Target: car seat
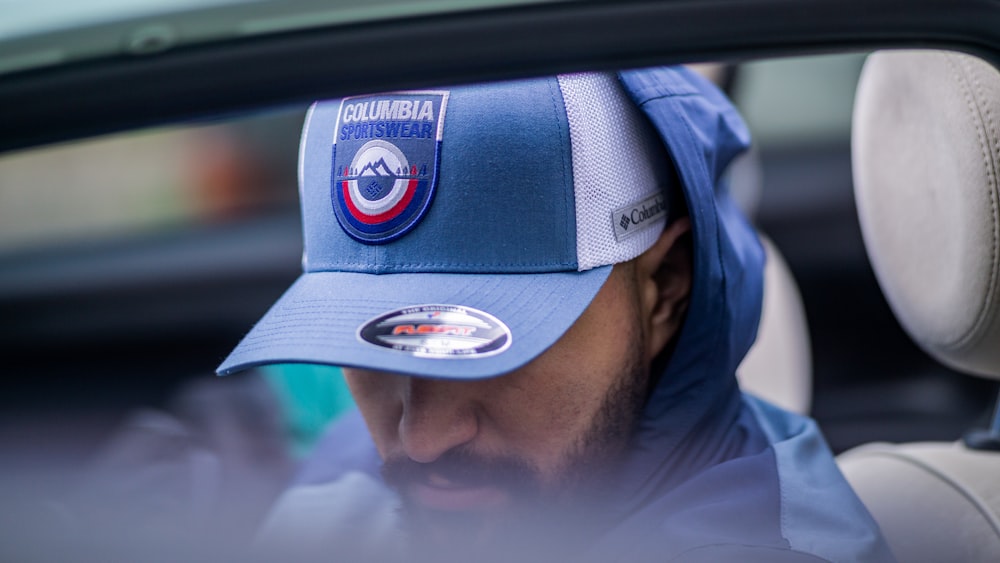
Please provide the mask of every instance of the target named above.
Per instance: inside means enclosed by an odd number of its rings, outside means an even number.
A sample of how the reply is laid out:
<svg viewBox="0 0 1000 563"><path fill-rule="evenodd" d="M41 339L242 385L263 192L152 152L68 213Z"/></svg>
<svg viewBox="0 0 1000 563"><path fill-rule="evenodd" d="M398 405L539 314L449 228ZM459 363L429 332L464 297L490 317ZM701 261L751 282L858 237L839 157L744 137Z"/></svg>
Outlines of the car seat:
<svg viewBox="0 0 1000 563"><path fill-rule="evenodd" d="M737 375L742 389L786 409L802 414L808 414L811 405L812 373L811 352L807 322L800 292L791 272L777 247L765 235L760 235L765 250L764 291L761 317L756 340L737 370Z"/></svg>
<svg viewBox="0 0 1000 563"><path fill-rule="evenodd" d="M968 55L936 51L890 51L870 55L862 73L855 104L852 145L856 200L866 247L881 288L904 329L929 354L947 366L971 375L1000 379L1000 103L1000 73L988 63ZM902 561L1000 561L1000 427L1000 417L994 416L991 429L968 434L955 443L869 444L844 453L838 459L841 469L880 525L897 558Z"/></svg>

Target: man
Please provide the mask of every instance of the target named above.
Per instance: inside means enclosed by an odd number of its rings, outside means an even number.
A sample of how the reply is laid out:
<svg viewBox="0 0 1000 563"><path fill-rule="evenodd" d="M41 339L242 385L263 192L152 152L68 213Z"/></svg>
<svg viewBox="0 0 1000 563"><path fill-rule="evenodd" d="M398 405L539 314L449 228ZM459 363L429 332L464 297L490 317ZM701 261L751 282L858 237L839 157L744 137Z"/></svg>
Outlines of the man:
<svg viewBox="0 0 1000 563"><path fill-rule="evenodd" d="M499 560L870 561L892 560L877 527L839 473L814 424L740 393L733 373L755 336L760 311L763 255L753 231L735 209L718 180L730 161L749 144L746 127L728 101L707 82L681 68L575 75L499 84L362 96L314 105L303 133L300 167L305 238L304 274L220 367L220 374L272 361L341 364L359 410L337 423L306 469L302 485L287 492L261 533L261 545L336 559Z"/></svg>

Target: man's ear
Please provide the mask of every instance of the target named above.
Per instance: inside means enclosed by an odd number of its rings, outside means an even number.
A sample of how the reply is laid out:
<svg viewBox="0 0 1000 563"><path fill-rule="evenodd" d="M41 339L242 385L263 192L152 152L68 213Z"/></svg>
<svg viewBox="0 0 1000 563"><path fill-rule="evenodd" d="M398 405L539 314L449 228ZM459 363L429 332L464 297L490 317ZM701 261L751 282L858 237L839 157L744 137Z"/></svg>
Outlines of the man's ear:
<svg viewBox="0 0 1000 563"><path fill-rule="evenodd" d="M690 294L693 265L690 236L690 220L686 217L674 221L666 227L654 245L636 259L635 270L643 319L646 329L647 361L652 361L664 348L680 327L687 309Z"/></svg>

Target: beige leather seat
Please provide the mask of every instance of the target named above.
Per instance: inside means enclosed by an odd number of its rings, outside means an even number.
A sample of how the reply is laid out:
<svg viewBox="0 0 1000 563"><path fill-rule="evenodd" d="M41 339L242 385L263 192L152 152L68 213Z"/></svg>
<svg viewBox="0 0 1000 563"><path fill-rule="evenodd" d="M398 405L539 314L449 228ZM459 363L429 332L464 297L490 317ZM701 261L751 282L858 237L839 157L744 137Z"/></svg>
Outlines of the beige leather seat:
<svg viewBox="0 0 1000 563"><path fill-rule="evenodd" d="M883 292L904 328L923 349L944 364L971 375L1000 379L1000 73L990 65L969 55L932 51L898 51L873 54L866 63L858 88L852 139L856 198L867 250ZM976 451L960 441L954 443L878 444L862 446L839 456L840 466L882 528L891 547L901 561L1000 561L1000 451ZM1000 437L1000 420L995 420L993 433Z"/></svg>
<svg viewBox="0 0 1000 563"><path fill-rule="evenodd" d="M801 414L808 414L811 404L812 380L812 363L808 327L800 292L788 266L777 247L765 236L761 236L767 259L764 274L764 290L761 319L756 340L737 370L741 388L776 405Z"/></svg>

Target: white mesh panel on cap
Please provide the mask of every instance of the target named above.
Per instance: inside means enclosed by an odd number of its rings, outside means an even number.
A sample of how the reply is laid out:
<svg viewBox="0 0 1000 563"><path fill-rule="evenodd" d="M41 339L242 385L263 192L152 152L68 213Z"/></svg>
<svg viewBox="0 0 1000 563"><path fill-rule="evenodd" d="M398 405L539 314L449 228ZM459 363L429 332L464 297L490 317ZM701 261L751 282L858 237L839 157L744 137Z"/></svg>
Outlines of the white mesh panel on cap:
<svg viewBox="0 0 1000 563"><path fill-rule="evenodd" d="M619 242L616 238L612 215L614 210L639 202L667 185L670 179L668 156L652 127L640 114L638 109L627 97L614 74L575 74L558 76L569 125L575 194L578 266L581 271L600 266L627 261L641 254L654 243L662 231L665 220L660 218L642 231Z"/></svg>

